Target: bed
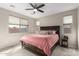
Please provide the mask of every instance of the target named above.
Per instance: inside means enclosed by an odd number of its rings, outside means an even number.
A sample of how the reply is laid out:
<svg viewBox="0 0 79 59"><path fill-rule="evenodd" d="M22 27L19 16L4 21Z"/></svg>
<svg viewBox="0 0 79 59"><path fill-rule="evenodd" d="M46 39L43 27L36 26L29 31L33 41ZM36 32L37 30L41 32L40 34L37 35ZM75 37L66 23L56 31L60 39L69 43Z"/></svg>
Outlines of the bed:
<svg viewBox="0 0 79 59"><path fill-rule="evenodd" d="M21 41L22 48L24 48L36 54L36 55L45 56L49 56L53 53L52 52L56 46L57 45L60 43L60 27L58 26L42 26L41 28L40 26L40 31L44 31L55 30L56 32L56 34L51 35L53 34L49 35L41 35L37 34L25 35L22 37L20 41Z"/></svg>

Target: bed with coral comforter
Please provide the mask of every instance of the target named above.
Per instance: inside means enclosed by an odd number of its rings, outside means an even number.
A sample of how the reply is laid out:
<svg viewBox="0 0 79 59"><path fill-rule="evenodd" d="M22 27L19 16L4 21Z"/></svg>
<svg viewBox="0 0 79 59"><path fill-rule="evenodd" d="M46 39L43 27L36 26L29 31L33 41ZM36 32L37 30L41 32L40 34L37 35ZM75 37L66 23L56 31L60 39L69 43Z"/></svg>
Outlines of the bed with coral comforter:
<svg viewBox="0 0 79 59"><path fill-rule="evenodd" d="M29 44L34 46L42 50L45 54L49 56L49 54L50 56L52 52L51 49L57 42L59 39L58 35L57 34L49 35L37 35L33 34L31 35L25 35L21 38L21 42L24 42L25 44Z"/></svg>

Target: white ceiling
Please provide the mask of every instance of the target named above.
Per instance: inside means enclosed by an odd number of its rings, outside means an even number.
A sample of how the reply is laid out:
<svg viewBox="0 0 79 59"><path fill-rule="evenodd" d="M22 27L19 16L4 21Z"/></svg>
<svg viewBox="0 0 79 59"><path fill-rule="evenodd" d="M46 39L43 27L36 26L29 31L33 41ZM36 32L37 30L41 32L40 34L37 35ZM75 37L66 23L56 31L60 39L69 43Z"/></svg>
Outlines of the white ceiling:
<svg viewBox="0 0 79 59"><path fill-rule="evenodd" d="M79 3L45 3L45 6L41 8L40 9L46 12L42 13L38 12L36 12L36 15L35 13L34 15L32 10L24 10L27 8L31 8L31 6L27 3L0 3L0 7L3 8L13 11L19 13L23 15L25 15L32 18L38 18L46 16L57 13L69 10L79 7ZM14 5L16 7L10 7L10 5Z"/></svg>

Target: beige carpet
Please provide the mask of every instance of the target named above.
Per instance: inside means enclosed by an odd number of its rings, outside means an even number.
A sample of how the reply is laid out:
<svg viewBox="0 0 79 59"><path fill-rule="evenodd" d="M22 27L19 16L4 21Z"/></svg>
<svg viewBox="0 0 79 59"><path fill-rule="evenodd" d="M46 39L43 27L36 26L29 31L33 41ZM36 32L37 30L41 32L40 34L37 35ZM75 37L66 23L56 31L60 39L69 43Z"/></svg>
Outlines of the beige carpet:
<svg viewBox="0 0 79 59"><path fill-rule="evenodd" d="M12 47L11 48L6 50L0 51L0 56L36 56L36 55L27 50L26 50L22 48L21 49L21 45L16 45L18 46ZM52 56L79 56L79 50L67 48L62 48L64 47L57 46L54 51L53 50Z"/></svg>

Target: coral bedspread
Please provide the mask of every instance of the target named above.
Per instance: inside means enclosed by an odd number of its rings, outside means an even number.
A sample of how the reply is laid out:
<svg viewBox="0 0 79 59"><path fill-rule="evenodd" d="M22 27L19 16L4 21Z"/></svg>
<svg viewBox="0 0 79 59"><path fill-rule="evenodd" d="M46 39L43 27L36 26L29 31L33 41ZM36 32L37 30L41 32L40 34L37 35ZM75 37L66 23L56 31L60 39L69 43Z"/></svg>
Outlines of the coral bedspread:
<svg viewBox="0 0 79 59"><path fill-rule="evenodd" d="M35 35L26 35L21 38L21 41L25 41L23 42L28 43L37 47L38 47L38 48L43 50L45 54L50 55L51 55L52 51L51 52L51 47L55 45L54 44L58 41L59 38L57 34L51 35L37 35L33 34Z"/></svg>

